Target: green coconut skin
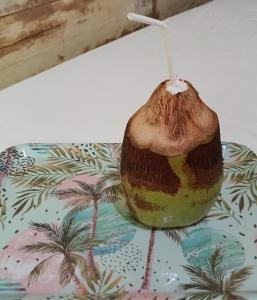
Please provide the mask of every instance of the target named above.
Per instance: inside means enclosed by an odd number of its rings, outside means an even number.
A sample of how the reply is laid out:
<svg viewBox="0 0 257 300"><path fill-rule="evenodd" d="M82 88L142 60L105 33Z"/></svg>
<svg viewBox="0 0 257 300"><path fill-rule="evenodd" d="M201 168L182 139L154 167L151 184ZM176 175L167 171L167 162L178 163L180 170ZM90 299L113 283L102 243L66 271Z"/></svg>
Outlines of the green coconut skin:
<svg viewBox="0 0 257 300"><path fill-rule="evenodd" d="M137 220L146 225L159 228L184 227L195 223L204 218L216 200L221 188L223 177L223 161L218 118L215 112L208 108L199 97L197 92L189 82L189 89L179 95L171 95L165 90L165 82L158 86L147 103L131 117L127 125L122 146L121 159L121 181L125 197L130 210ZM161 147L155 140L162 134L162 127L166 133L160 143L172 141L176 146ZM147 136L149 142L149 134L152 138L151 143L146 143L144 137ZM156 137L156 127L159 131Z"/></svg>
<svg viewBox="0 0 257 300"><path fill-rule="evenodd" d="M159 228L181 227L190 225L197 222L205 217L216 200L223 181L223 164L219 130L218 128L213 138L209 141L199 146L194 150L187 154L170 157L153 154L148 150L141 150L134 148L127 136L124 140L121 163L121 180L125 197L130 210L137 220L146 225ZM160 176L155 180L152 179L153 175L147 176L148 172L141 172L145 167L150 173L151 163L158 166L156 170L160 169ZM172 177L167 187L163 185L162 180L156 184L158 178L167 178L168 171L160 167L164 164L166 169L168 168ZM128 154L128 151L132 155L132 159ZM156 164L156 159L159 160Z"/></svg>
<svg viewBox="0 0 257 300"><path fill-rule="evenodd" d="M126 199L131 210L135 217L142 223L149 226L153 226L159 228L182 227L190 225L197 222L205 217L216 200L222 184L223 176L220 177L219 181L208 188L191 189L188 184L181 185L177 193L173 195L159 191L148 191L145 186L135 187L131 186L126 176L122 176L122 184L126 195ZM171 164L179 158L177 157L168 159ZM146 204L147 209L142 206L144 205L138 205L139 202Z"/></svg>

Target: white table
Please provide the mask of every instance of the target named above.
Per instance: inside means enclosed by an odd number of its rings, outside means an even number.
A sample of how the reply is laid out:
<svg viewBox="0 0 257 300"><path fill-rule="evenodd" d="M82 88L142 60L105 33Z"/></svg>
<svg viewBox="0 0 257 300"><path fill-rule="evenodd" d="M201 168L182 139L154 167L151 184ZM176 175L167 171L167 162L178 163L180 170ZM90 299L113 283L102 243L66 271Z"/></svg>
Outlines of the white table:
<svg viewBox="0 0 257 300"><path fill-rule="evenodd" d="M30 142L121 142L128 117L146 101L153 90L160 82L167 78L167 72L161 36L156 28L148 27L83 55L0 92L0 151L12 145ZM218 113L221 125L222 140L237 142L248 146L257 152L257 25L257 0L215 0L214 1L166 20L172 33L174 65L177 73L183 78L192 82L199 91L204 101Z"/></svg>

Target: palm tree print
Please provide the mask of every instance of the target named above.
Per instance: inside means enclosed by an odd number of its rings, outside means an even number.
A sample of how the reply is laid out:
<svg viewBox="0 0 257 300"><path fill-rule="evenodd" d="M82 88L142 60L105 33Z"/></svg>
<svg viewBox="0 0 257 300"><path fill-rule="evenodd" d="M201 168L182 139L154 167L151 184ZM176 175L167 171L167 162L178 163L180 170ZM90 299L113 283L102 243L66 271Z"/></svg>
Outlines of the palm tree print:
<svg viewBox="0 0 257 300"><path fill-rule="evenodd" d="M43 233L47 240L46 242L40 242L33 244L29 244L22 247L21 250L26 252L33 253L49 254L49 256L35 266L28 276L28 286L35 280L38 280L39 276L46 272L48 266L57 254L62 256L62 261L59 268L59 283L63 288L73 280L76 286L78 293L87 292L86 288L80 281L76 274L76 268L78 267L83 277L85 275L86 267L86 259L80 253L85 249L90 250L93 246L101 244L101 242L91 237L88 226L76 226L72 218L61 225L57 225L45 223L40 223L32 222L30 226L31 229Z"/></svg>
<svg viewBox="0 0 257 300"><path fill-rule="evenodd" d="M116 277L118 278L113 278L113 271L107 272L106 269L103 273L98 269L99 278L92 280L91 278L87 277L86 276L85 285L87 286L88 292L85 294L79 295L75 294L75 299L78 300L119 300L123 299L124 295L127 293L124 285L121 285L123 277L122 276Z"/></svg>
<svg viewBox="0 0 257 300"><path fill-rule="evenodd" d="M74 188L70 188L62 190L56 191L55 195L64 200L69 200L65 207L67 208L71 208L66 218L72 218L77 213L86 209L91 206L93 206L93 213L91 229L91 238L94 239L96 238L96 232L97 224L99 209L99 203L103 202L110 203L117 201L117 195L107 194L105 190L104 182L99 182L95 184L89 184L85 182L76 180L73 182L77 183L78 187ZM97 275L93 254L93 247L94 246L90 247L88 252L89 272L93 276Z"/></svg>
<svg viewBox="0 0 257 300"><path fill-rule="evenodd" d="M15 186L22 189L18 193L17 201L12 205L15 209L14 216L21 213L24 214L33 209L37 208L52 195L61 183L68 179L84 174L92 176L99 176L104 173L105 164L112 162L112 153L108 144L92 144L93 149L92 153L88 153L88 151L82 148L78 148L73 145L52 145L48 150L44 150L45 155L47 155L44 162L34 163L30 168L26 168L25 172L11 173L10 175L10 179ZM33 146L35 150L38 147Z"/></svg>
<svg viewBox="0 0 257 300"><path fill-rule="evenodd" d="M152 273L153 261L153 251L155 240L156 228L152 228L149 241L148 252L146 265L144 278L141 287L141 289L148 290L150 289L151 277Z"/></svg>
<svg viewBox="0 0 257 300"><path fill-rule="evenodd" d="M7 218L6 211L6 202L7 198L5 194L5 191L2 189L0 189L0 223L2 227L3 231L5 227L4 225L4 221L5 222Z"/></svg>
<svg viewBox="0 0 257 300"><path fill-rule="evenodd" d="M153 267L154 259L154 248L156 233L156 228L152 228L150 232L150 235L148 247L148 251L144 278L141 287L142 290L149 290L151 286L152 271ZM179 245L181 244L183 235L187 235L188 233L187 229L183 228L178 228L174 229L165 229L161 230L168 238L174 241Z"/></svg>
<svg viewBox="0 0 257 300"><path fill-rule="evenodd" d="M214 218L218 220L223 220L229 218L230 218L234 219L237 223L241 225L241 223L239 219L235 216L235 212L228 204L223 198L220 194L217 198L217 199L207 217L207 219L209 219Z"/></svg>
<svg viewBox="0 0 257 300"><path fill-rule="evenodd" d="M191 295L183 299L192 300L208 300L214 299L221 296L223 300L242 300L246 299L238 294L238 290L247 279L251 276L253 268L249 266L246 266L236 271L233 271L228 275L221 265L224 259L224 251L220 248L216 248L210 256L207 264L202 268L197 266L187 265L182 268L187 272L190 277L191 281L190 283L180 285L181 290L186 291L192 291Z"/></svg>
<svg viewBox="0 0 257 300"><path fill-rule="evenodd" d="M79 300L107 299L130 300L145 297L153 300L166 298L166 273L153 272L162 269L176 271L183 281L179 291L177 287L181 281L174 281L174 293L183 291L184 299L190 300L203 299L244 300L245 295L256 289L254 285L256 274L251 267L242 265L244 259L232 265L229 259L233 256L225 241L230 245L230 238L226 234L216 242L207 247L204 258L199 256L201 269L194 265L195 246L191 252L192 260L185 256L178 267L177 255L182 254L180 244L184 245L184 239L190 232L191 227L169 229L145 228L132 218L129 209L125 203L126 196L121 184L120 175L119 145L107 144L66 144L42 145L34 144L14 147L0 154L0 230L2 234L0 246L0 277L8 279L7 284L13 283L13 277L23 284L24 276L22 269L14 267L15 261L29 260L33 266L27 271L28 293L41 293L44 289L51 294L63 287L62 293L66 293L69 289L73 289L70 297ZM211 227L219 229L227 226L242 237L235 249L247 248L247 258L256 260L256 222L255 218L257 198L256 189L257 159L255 154L247 148L236 144L225 144L224 163L226 179L216 202L205 220L211 223ZM57 264L56 273L51 285L47 286L43 279L53 270L52 263ZM30 240L27 230L29 219L34 221L28 227L41 233L37 238ZM163 257L158 257L157 249L161 243L170 249L161 253ZM43 253L37 259L25 253ZM95 185L82 181L92 175L88 182L97 182ZM161 291L165 294L153 294L151 290ZM64 219L58 223L50 223L62 219L65 213ZM174 254L172 258L169 254L171 250ZM221 248L215 248L218 242ZM42 233L43 239L38 241ZM19 229L16 224L21 224ZM119 275L124 275L124 280ZM251 280L246 281L251 275Z"/></svg>
<svg viewBox="0 0 257 300"><path fill-rule="evenodd" d="M237 202L239 208L240 214L248 203L248 211L252 206L257 204L257 158L256 154L246 147L242 145L236 144L228 144L227 148L230 154L231 161L224 163L224 171L226 180L231 184L227 189L232 197L231 202Z"/></svg>
<svg viewBox="0 0 257 300"><path fill-rule="evenodd" d="M104 172L102 178L101 176L101 181L105 183L107 185L106 190L108 192L113 195L117 195L123 191L121 183L120 172L120 158L117 158L117 160L112 162L112 164L108 165L107 166Z"/></svg>

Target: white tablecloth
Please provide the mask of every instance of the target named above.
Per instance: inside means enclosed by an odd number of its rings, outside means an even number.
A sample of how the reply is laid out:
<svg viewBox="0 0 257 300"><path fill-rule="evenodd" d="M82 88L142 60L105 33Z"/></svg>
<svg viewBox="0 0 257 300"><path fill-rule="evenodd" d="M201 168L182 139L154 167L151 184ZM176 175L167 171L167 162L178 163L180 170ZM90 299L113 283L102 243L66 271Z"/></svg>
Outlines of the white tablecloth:
<svg viewBox="0 0 257 300"><path fill-rule="evenodd" d="M12 145L30 142L121 142L126 123L131 114L144 104L155 87L168 76L161 37L157 28L149 27L87 53L0 92L0 150ZM257 151L257 0L215 0L207 4L168 19L167 23L171 29L174 66L179 76L192 82L206 103L218 113L221 125L222 140L239 142Z"/></svg>

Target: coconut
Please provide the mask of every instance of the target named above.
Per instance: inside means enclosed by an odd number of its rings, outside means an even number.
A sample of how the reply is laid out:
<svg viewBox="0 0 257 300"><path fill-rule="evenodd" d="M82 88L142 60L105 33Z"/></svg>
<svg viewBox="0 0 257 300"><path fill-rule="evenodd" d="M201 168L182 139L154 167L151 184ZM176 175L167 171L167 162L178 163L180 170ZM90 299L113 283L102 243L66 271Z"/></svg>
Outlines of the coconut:
<svg viewBox="0 0 257 300"><path fill-rule="evenodd" d="M220 138L219 122L216 113L212 110L201 100L197 91L189 82L185 81L187 88L181 92L173 93L169 91L169 82L164 80L155 90L146 104L141 107L129 120L125 131L121 155L121 180L125 196L132 213L139 221L147 225L161 228L186 226L196 222L205 217L216 199L221 187L223 175L223 162Z"/></svg>

